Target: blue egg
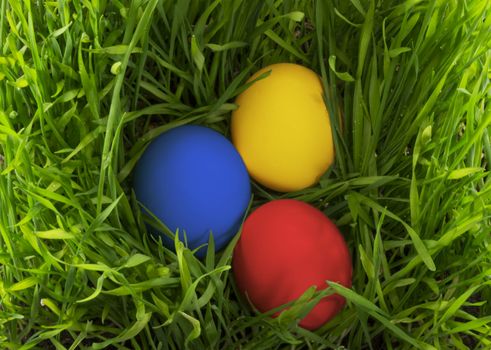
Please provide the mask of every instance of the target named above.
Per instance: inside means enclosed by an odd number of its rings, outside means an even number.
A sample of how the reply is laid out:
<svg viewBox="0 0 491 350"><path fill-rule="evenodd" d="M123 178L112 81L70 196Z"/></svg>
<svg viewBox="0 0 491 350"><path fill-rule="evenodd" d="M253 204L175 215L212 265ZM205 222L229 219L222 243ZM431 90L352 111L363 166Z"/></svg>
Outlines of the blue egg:
<svg viewBox="0 0 491 350"><path fill-rule="evenodd" d="M251 196L249 176L242 158L229 140L219 133L209 128L193 125L188 125L175 128L161 135L151 142L137 163L134 175L134 189L137 200L157 217L173 232L179 231L179 237L182 241L185 234L189 249L194 249L208 242L210 233L212 232L216 251L225 246L238 231ZM174 244L164 236L163 242L171 249ZM206 246L198 251L198 256L203 256L206 252Z"/></svg>

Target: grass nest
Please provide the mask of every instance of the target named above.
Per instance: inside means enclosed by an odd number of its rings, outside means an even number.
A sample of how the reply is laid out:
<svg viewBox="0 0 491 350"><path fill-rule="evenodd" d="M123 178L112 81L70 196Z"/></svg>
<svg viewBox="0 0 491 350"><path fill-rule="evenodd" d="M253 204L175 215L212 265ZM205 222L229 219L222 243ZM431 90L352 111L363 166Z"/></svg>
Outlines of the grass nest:
<svg viewBox="0 0 491 350"><path fill-rule="evenodd" d="M490 349L491 345L491 180L490 173L491 151L491 19L489 1L365 0L340 1L273 0L261 1L136 0L130 1L1 1L0 11L0 348L114 349ZM335 221L348 242L354 265L353 288L336 290L347 299L347 306L335 319L313 333L298 326L296 314L276 320L256 313L237 294L230 268L233 245L200 261L182 244L172 253L148 234L131 187L131 173L146 144L166 130L187 123L206 125L229 137L229 116L248 77L257 69L276 62L295 62L313 69L321 77L333 129L336 152L335 163L316 187L280 195L255 184L252 208L274 198L295 198L314 205Z"/></svg>

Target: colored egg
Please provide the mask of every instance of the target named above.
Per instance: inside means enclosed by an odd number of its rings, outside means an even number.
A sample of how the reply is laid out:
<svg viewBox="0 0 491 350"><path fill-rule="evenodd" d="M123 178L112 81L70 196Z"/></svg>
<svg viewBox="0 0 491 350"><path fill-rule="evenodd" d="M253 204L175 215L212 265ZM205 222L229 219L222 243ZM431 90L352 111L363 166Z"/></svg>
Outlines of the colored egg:
<svg viewBox="0 0 491 350"><path fill-rule="evenodd" d="M147 209L163 222L172 232L180 231L179 238L186 241L191 250L208 243L210 232L212 232L216 250L222 248L238 231L250 199L250 183L248 173L240 155L229 140L219 133L204 127L192 125L178 127L162 134L149 144L137 164L134 175L134 189L137 200ZM206 246L198 251L198 256L203 256L206 252ZM163 242L172 248L173 242L164 238Z"/></svg>
<svg viewBox="0 0 491 350"><path fill-rule="evenodd" d="M315 184L334 161L334 149L329 115L323 99L323 89L321 81L317 74L309 69L296 64L282 63L265 67L253 75L248 81L254 80L266 72L271 71L269 76L255 82L236 98L237 109L233 112L231 124L232 140L242 157L252 178L263 185L271 189L284 192L300 190Z"/></svg>
<svg viewBox="0 0 491 350"><path fill-rule="evenodd" d="M350 255L343 237L333 223L319 210L303 202L292 200L275 200L261 206L246 219L240 238L234 250L232 264L237 287L258 311L265 312L277 308L300 297L310 287L315 285L318 291L327 288L326 280L337 282L347 287L351 287L352 267ZM344 298L336 293L322 299L300 322L300 326L312 330L317 329L334 317L342 308L345 303Z"/></svg>

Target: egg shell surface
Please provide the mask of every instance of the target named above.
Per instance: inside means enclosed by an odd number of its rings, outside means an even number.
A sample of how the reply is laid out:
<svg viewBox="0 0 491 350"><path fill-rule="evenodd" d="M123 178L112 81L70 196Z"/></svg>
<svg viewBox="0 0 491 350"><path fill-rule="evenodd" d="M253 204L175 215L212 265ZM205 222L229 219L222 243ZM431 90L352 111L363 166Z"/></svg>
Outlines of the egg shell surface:
<svg viewBox="0 0 491 350"><path fill-rule="evenodd" d="M299 298L308 288L315 285L319 291L328 287L326 280L337 282L347 287L351 287L352 265L348 248L343 237L335 226L322 212L306 203L295 200L286 199L271 201L259 207L245 220L240 238L234 250L232 264L237 287L259 312L266 312ZM300 326L312 330L317 329L334 317L342 308L345 303L345 299L336 293L322 299L300 322Z"/></svg>
<svg viewBox="0 0 491 350"><path fill-rule="evenodd" d="M279 63L261 69L248 80L253 81L270 70L270 75L256 81L236 98L237 109L232 113L231 128L232 140L242 157L252 178L270 189L286 192L304 189L318 182L334 160L334 149L329 115L323 99L323 87L319 76L310 69L296 64L286 63Z"/></svg>
<svg viewBox="0 0 491 350"><path fill-rule="evenodd" d="M208 243L210 232L212 232L216 250L221 249L238 231L251 196L249 176L241 157L229 140L219 133L209 128L193 125L187 125L174 128L164 133L151 142L142 155L137 164L134 175L134 189L137 200L165 224L173 232L179 231L179 238L183 241L185 232L188 248L193 249ZM162 234L164 243L171 248L175 245L171 240ZM203 256L206 252L206 246L198 251L198 256Z"/></svg>

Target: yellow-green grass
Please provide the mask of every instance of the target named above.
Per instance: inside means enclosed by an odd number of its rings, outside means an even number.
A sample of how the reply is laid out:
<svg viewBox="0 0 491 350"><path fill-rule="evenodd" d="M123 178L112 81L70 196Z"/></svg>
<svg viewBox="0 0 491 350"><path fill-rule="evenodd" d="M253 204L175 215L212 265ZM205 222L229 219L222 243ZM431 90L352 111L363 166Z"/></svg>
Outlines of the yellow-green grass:
<svg viewBox="0 0 491 350"><path fill-rule="evenodd" d="M223 0L219 1L100 0L68 1L0 0L0 297L0 348L18 349L184 349L491 349L491 179L489 174L491 158L491 2L486 0L394 1ZM349 244L354 266L353 289L333 284L325 292L308 293L277 319L255 313L237 293L230 268L234 240L222 253L210 252L202 262L177 241L175 254L148 235L131 187L131 171L148 142L166 130L187 123L207 125L228 136L230 112L235 108L234 97L246 88L245 81L256 69L275 62L295 62L311 68L321 75L335 136L336 161L319 185L297 193L277 194L255 184L251 209L273 198L296 198L313 204L336 222ZM347 306L339 316L314 333L298 327L298 321L322 296L335 292L347 297Z"/></svg>

